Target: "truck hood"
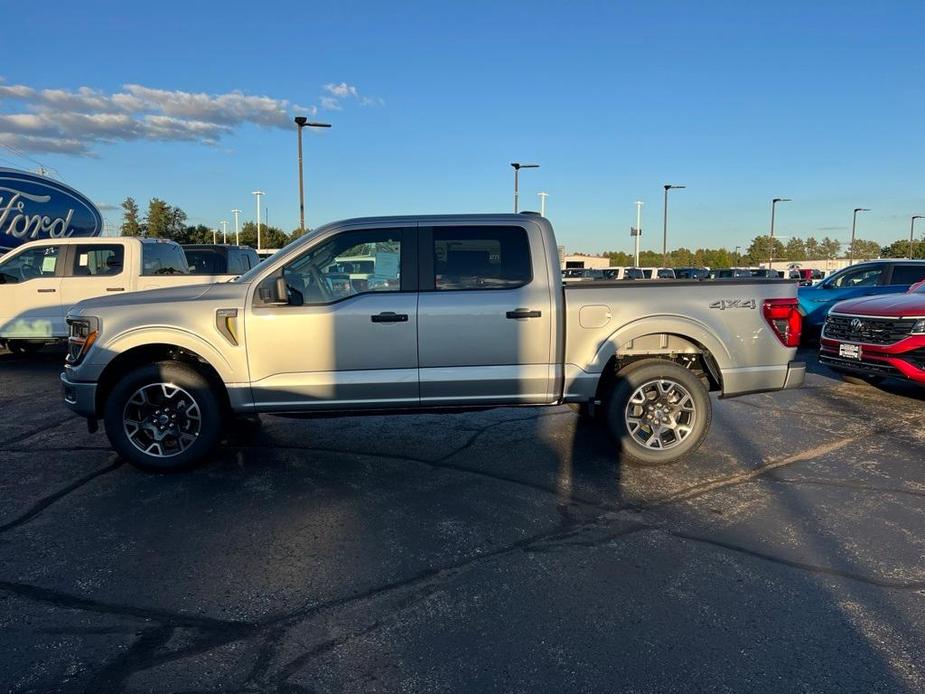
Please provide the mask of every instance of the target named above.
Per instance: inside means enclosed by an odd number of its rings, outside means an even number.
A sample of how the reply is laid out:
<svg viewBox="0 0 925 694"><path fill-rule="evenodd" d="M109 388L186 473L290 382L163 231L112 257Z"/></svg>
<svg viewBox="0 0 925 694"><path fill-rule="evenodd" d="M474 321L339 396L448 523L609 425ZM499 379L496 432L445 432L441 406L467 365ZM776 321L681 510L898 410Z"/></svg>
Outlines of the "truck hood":
<svg viewBox="0 0 925 694"><path fill-rule="evenodd" d="M212 283L208 284L198 284L109 295L85 300L80 302L72 309L72 313L92 314L95 310L113 307L131 307L168 302L173 303L193 302L202 299L231 301L242 297L246 294L248 285L244 283Z"/></svg>
<svg viewBox="0 0 925 694"><path fill-rule="evenodd" d="M832 311L837 313L889 317L925 317L925 293L905 293L903 294L894 294L848 300L840 302L833 307Z"/></svg>

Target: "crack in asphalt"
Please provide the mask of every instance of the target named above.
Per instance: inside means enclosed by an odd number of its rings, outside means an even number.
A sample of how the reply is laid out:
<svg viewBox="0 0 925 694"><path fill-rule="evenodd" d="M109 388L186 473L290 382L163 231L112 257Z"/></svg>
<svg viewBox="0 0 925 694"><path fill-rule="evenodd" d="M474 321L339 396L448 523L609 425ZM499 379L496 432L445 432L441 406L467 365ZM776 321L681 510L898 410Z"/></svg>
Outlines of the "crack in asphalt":
<svg viewBox="0 0 925 694"><path fill-rule="evenodd" d="M782 478L772 475L768 475L763 479L767 482L778 484L822 486L849 489L871 493L877 493L887 495L907 495L917 497L925 497L925 491L897 488L880 487L846 480L828 480L812 478Z"/></svg>
<svg viewBox="0 0 925 694"><path fill-rule="evenodd" d="M42 432L47 432L58 428L64 424L72 421L78 418L77 415L66 416L55 424L41 426L31 431L25 432L0 442L0 449L5 447L22 441Z"/></svg>
<svg viewBox="0 0 925 694"><path fill-rule="evenodd" d="M925 580L918 580L906 581L878 578L857 573L785 558L756 550L732 543L670 529L660 529L668 535L676 538L709 545L765 560L777 564L802 570L813 574L830 576L852 580L881 588L918 591L925 589Z"/></svg>
<svg viewBox="0 0 925 694"><path fill-rule="evenodd" d="M488 552L478 553L442 567L425 569L407 578L371 588L365 592L302 607L256 621L228 621L151 608L106 603L21 583L0 581L0 590L62 609L79 610L158 622L158 626L146 628L127 651L112 659L95 674L89 692L120 688L133 674L165 663L205 652L235 640L262 638L263 642L241 691L261 691L262 687L250 688L251 683L275 682L278 687L301 690L285 681L317 656L381 628L402 611L430 596L458 574L480 563L519 551L548 552L563 547L595 548L641 531L656 531L683 540L705 544L812 573L853 580L888 589L922 590L925 581L901 581L884 579L783 558L735 544L639 522L624 529L587 540L586 533L612 525L614 512L655 509L694 499L717 490L743 484L763 476L770 482L788 484L826 484L860 489L868 492L925 495L911 490L893 490L841 482L782 479L769 474L778 469L836 451L861 437L848 437L777 460L772 460L754 469L695 484L651 502L609 504L570 495L571 503L609 512L610 517L565 519L566 525L519 540ZM410 590L389 612L357 630L325 640L283 665L276 676L269 678L279 643L293 625L319 618L323 613L368 601L372 602ZM281 450L301 450L386 458L477 475L559 496L558 490L545 485L446 462L472 447L485 432L503 425L574 413L552 412L494 422L477 429L461 446L435 459L346 450L292 446L273 446ZM123 464L119 461L77 480L36 503L26 513L0 527L0 533L21 526L70 493ZM165 649L178 629L192 629L197 635L181 648ZM42 428L0 443L0 451L39 432ZM63 450L107 450L103 447L75 447ZM259 446L229 445L226 449L251 449Z"/></svg>
<svg viewBox="0 0 925 694"><path fill-rule="evenodd" d="M0 534L15 529L29 522L55 503L99 477L115 470L122 466L122 461L118 460L105 467L101 468L74 481L55 492L39 500L28 510L16 518L0 526Z"/></svg>

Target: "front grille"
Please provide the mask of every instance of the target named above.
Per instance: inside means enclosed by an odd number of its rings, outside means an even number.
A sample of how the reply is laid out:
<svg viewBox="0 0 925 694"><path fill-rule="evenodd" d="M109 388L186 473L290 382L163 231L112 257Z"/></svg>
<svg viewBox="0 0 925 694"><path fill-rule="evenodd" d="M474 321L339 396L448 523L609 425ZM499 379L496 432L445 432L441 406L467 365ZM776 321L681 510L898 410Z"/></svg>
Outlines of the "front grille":
<svg viewBox="0 0 925 694"><path fill-rule="evenodd" d="M820 362L838 370L872 374L884 376L902 376L901 372L890 364L884 362L868 361L858 361L829 355L822 353L819 357Z"/></svg>
<svg viewBox="0 0 925 694"><path fill-rule="evenodd" d="M912 328L917 321L913 319L868 318L830 314L826 320L822 337L840 341L846 341L880 345L888 345L899 341L910 335Z"/></svg>

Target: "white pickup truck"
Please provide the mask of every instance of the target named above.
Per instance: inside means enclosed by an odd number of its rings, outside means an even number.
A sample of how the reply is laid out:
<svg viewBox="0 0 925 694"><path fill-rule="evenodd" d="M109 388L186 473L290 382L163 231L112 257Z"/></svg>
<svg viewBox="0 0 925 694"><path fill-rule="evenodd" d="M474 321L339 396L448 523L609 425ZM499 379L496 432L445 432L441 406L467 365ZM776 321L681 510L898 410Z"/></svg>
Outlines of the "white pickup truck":
<svg viewBox="0 0 925 694"><path fill-rule="evenodd" d="M625 458L651 465L675 460L698 448L711 424L711 389L725 396L801 386L805 367L794 359L801 328L795 282L778 280L591 282L563 286L552 227L545 218L529 214L357 218L321 227L231 282L98 298L81 303L67 315L71 334L63 385L65 402L94 428L100 417L118 454L141 468L163 470L190 465L205 459L220 440L224 425L236 416L266 413L300 416L553 405L575 402L607 424ZM342 272L342 258L371 258L371 272L356 280Z"/></svg>
<svg viewBox="0 0 925 694"><path fill-rule="evenodd" d="M37 350L45 343L67 339L68 333L65 315L72 306L85 299L104 295L228 280L235 275L191 275L183 249L172 241L123 237L98 237L94 238L59 238L26 243L0 258L0 345L5 344L11 351L24 353Z"/></svg>

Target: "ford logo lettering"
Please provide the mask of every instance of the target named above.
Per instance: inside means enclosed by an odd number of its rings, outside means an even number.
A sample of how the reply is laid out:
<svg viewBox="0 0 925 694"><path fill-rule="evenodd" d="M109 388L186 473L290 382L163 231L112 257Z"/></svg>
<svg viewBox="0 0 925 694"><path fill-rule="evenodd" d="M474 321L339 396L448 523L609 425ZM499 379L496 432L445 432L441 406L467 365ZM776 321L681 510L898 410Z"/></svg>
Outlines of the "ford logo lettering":
<svg viewBox="0 0 925 694"><path fill-rule="evenodd" d="M858 333L862 331L865 325L863 321L857 318L851 319L850 326L851 330Z"/></svg>
<svg viewBox="0 0 925 694"><path fill-rule="evenodd" d="M14 248L29 241L52 238L100 236L103 225L101 213L92 202L79 192L63 184L45 177L22 171L0 168L0 252Z"/></svg>

